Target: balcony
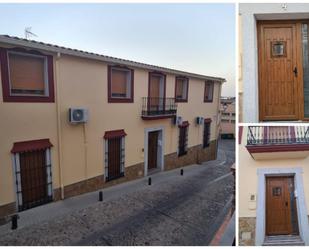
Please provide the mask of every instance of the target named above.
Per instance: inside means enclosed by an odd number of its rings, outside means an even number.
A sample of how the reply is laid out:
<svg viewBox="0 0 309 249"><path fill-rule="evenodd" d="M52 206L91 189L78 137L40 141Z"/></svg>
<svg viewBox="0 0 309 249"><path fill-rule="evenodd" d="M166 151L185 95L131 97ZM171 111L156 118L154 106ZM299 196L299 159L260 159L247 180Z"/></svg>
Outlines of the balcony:
<svg viewBox="0 0 309 249"><path fill-rule="evenodd" d="M253 158L257 160L268 159L277 159L304 158L309 156L309 126L249 126L247 136L247 144L246 148Z"/></svg>
<svg viewBox="0 0 309 249"><path fill-rule="evenodd" d="M147 120L160 119L167 118L171 118L175 116L176 116L177 110L177 103L175 103L175 98L144 97L142 99L142 113L141 115L142 119Z"/></svg>

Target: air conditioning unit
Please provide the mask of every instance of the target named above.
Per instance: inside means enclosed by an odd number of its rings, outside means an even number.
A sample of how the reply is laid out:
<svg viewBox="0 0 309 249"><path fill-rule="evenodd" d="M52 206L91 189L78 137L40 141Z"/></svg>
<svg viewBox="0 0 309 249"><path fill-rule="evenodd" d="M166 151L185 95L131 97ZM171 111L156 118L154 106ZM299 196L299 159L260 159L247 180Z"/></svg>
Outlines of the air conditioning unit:
<svg viewBox="0 0 309 249"><path fill-rule="evenodd" d="M181 125L182 123L182 117L180 116L175 116L173 120L173 124L176 125Z"/></svg>
<svg viewBox="0 0 309 249"><path fill-rule="evenodd" d="M202 117L197 117L196 120L196 124L198 125L202 125L204 121L204 118Z"/></svg>
<svg viewBox="0 0 309 249"><path fill-rule="evenodd" d="M86 123L88 120L88 110L84 108L69 108L69 122L73 124L84 123Z"/></svg>

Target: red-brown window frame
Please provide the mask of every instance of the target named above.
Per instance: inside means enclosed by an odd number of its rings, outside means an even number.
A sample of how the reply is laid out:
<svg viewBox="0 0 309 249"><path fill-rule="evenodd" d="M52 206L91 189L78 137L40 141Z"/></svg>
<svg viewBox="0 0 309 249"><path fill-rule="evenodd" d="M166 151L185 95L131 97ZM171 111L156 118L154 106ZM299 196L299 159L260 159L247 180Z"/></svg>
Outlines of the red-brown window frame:
<svg viewBox="0 0 309 249"><path fill-rule="evenodd" d="M27 50L23 48L4 48L0 47L0 60L2 85L3 97L3 102L54 102L54 79L53 60L53 56L44 54L38 51L31 50ZM11 95L10 92L9 72L8 57L8 51L13 51L31 55L38 55L46 57L47 61L48 87L48 96L25 96Z"/></svg>
<svg viewBox="0 0 309 249"><path fill-rule="evenodd" d="M176 76L175 79L175 102L184 102L182 103L188 102L188 96L189 82L189 78L181 76ZM176 93L177 85L177 80L179 79L185 79L187 81L186 94L186 98L184 99L177 99Z"/></svg>
<svg viewBox="0 0 309 249"><path fill-rule="evenodd" d="M239 126L239 130L238 133L239 131L238 136L238 144L241 144L242 137L243 131L243 126Z"/></svg>
<svg viewBox="0 0 309 249"><path fill-rule="evenodd" d="M134 101L134 70L130 68L124 66L116 65L109 65L108 68L108 103L133 103ZM131 73L131 78L130 85L131 93L130 98L114 98L113 99L111 90L112 78L112 70L113 68L118 69L125 69L130 71Z"/></svg>
<svg viewBox="0 0 309 249"><path fill-rule="evenodd" d="M204 89L204 102L207 103L213 102L214 87L215 83L215 82L211 80L207 80L206 82L205 80ZM210 82L212 86L212 90L211 99L207 100L209 99L206 99L206 88L209 84Z"/></svg>

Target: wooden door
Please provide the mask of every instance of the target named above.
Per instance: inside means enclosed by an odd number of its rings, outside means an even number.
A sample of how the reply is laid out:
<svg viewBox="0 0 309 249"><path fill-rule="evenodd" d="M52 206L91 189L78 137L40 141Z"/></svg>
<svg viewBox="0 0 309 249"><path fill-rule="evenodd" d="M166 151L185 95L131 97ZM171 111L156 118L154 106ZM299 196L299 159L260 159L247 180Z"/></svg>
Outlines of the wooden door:
<svg viewBox="0 0 309 249"><path fill-rule="evenodd" d="M178 156L184 155L187 154L186 148L187 142L187 132L188 126L181 126L183 127L179 127L179 141Z"/></svg>
<svg viewBox="0 0 309 249"><path fill-rule="evenodd" d="M157 168L158 149L158 143L159 131L155 131L153 132L149 132L148 135L148 169L152 169Z"/></svg>
<svg viewBox="0 0 309 249"><path fill-rule="evenodd" d="M21 210L27 209L44 203L48 200L47 185L47 181L46 158L46 151L44 150L20 153L20 173L21 179L22 201L22 205Z"/></svg>
<svg viewBox="0 0 309 249"><path fill-rule="evenodd" d="M259 96L260 120L295 120L300 119L300 96L299 91L301 79L299 61L301 59L299 55L297 39L297 27L296 23L272 23L258 22L258 29L259 66Z"/></svg>
<svg viewBox="0 0 309 249"><path fill-rule="evenodd" d="M121 175L121 138L113 138L108 140L108 178L109 180L117 178Z"/></svg>
<svg viewBox="0 0 309 249"><path fill-rule="evenodd" d="M290 196L289 185L290 177L267 177L266 180L266 231L267 235L283 235L292 234L293 230L292 228L291 213L291 201Z"/></svg>

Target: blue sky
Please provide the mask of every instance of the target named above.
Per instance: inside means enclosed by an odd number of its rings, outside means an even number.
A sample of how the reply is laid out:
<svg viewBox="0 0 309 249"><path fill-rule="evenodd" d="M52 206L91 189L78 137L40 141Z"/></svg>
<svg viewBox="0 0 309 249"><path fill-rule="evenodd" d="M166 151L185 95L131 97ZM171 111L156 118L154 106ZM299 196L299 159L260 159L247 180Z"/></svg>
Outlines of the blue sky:
<svg viewBox="0 0 309 249"><path fill-rule="evenodd" d="M25 27L32 27L32 31L39 36L32 39L41 41L103 54L126 59L197 73L227 78L223 88L223 95L235 96L235 9L234 4L214 4L208 3L198 4L98 4L0 4L0 34L6 34L23 37Z"/></svg>

